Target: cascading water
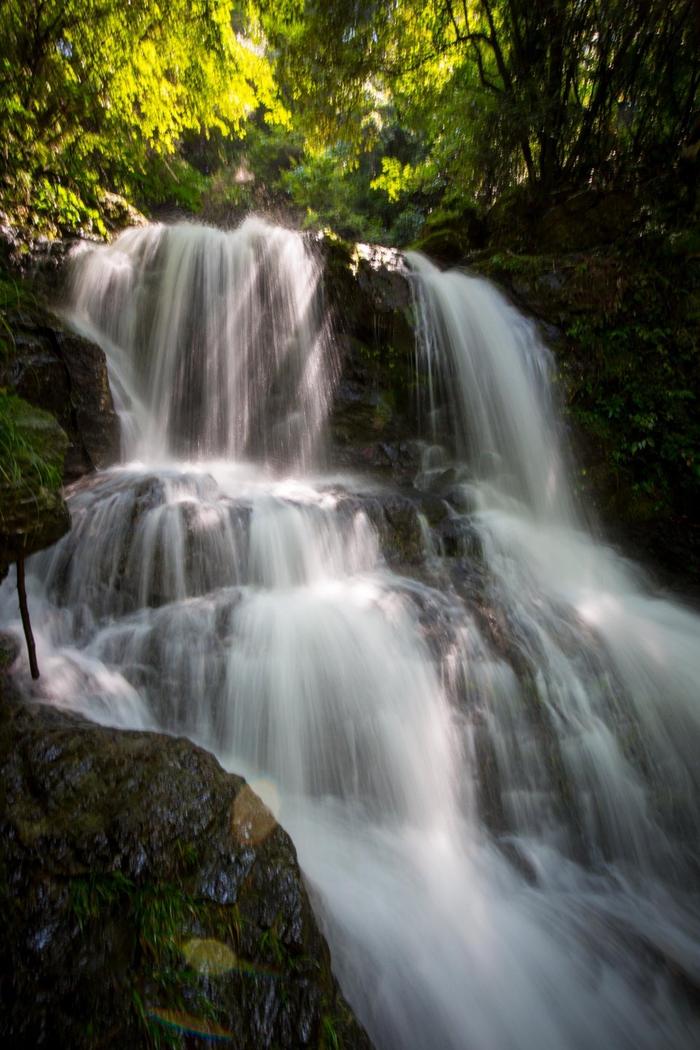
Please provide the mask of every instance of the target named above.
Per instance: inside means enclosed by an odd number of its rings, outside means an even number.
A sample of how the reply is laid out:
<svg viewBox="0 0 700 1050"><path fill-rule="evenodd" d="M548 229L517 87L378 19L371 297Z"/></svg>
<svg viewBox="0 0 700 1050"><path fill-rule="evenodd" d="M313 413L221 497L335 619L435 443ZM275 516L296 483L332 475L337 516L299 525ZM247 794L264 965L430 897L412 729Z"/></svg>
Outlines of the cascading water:
<svg viewBox="0 0 700 1050"><path fill-rule="evenodd" d="M327 324L319 312L318 292L322 266L297 234L252 217L232 233L192 225L156 226L128 231L97 255L88 248L73 266L71 324L107 348L111 383L123 418L127 419L125 456L149 459L170 454L240 458L246 456L302 467L309 463L327 415L336 367Z"/></svg>
<svg viewBox="0 0 700 1050"><path fill-rule="evenodd" d="M488 284L461 274L442 274L420 257L411 257L421 340L435 390L442 388L462 474L448 509L458 549L447 558L423 522L426 558L420 581L390 572L378 508L387 494L374 482L309 476L335 378L332 343L318 304L319 265L300 236L251 219L233 235L194 227L152 228L124 233L112 247L88 250L76 263L70 318L105 347L124 418L128 464L80 483L71 494L73 532L31 563L30 591L43 673L39 695L106 723L184 733L215 751L229 769L276 782L283 821L317 895L343 989L379 1047L451 1050L578 1050L696 1046L700 1029L689 991L700 979L700 911L697 889L700 622L689 610L650 595L634 569L591 538L577 518L547 384L548 358L530 326ZM428 489L439 472L433 451L415 485ZM16 615L7 583L0 594L4 622Z"/></svg>
<svg viewBox="0 0 700 1050"><path fill-rule="evenodd" d="M588 851L646 868L673 858L671 867L677 869L681 859L666 840L659 820L664 805L672 807L691 844L700 843L697 805L700 777L696 746L700 736L696 646L700 624L695 614L645 592L640 572L593 539L579 519L566 476L548 379L549 354L538 342L534 328L484 280L459 273L444 274L422 257L411 255L411 262L419 278L417 293L423 338L429 359L437 357L454 380L449 386L454 418L472 423L457 433L459 452L468 445L478 469L463 485L463 503L471 503L470 525L477 530L489 576L489 600L500 607L516 638L540 711L538 716L576 793L568 805L579 810L579 820ZM523 758L515 729L500 722L507 706L496 703L493 747L500 756L501 777L510 777L520 768L531 783L541 781L540 754L534 765Z"/></svg>

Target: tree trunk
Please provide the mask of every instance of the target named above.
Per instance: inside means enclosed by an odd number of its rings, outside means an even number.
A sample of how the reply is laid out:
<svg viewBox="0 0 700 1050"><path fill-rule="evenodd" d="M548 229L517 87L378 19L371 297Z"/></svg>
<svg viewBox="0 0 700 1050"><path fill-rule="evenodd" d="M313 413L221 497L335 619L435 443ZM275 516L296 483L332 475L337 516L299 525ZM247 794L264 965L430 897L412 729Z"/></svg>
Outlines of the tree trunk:
<svg viewBox="0 0 700 1050"><path fill-rule="evenodd" d="M30 669L32 678L36 680L40 675L36 654L36 649L30 619L27 601L25 582L24 557L19 557L16 563L18 596L21 616L27 647Z"/></svg>

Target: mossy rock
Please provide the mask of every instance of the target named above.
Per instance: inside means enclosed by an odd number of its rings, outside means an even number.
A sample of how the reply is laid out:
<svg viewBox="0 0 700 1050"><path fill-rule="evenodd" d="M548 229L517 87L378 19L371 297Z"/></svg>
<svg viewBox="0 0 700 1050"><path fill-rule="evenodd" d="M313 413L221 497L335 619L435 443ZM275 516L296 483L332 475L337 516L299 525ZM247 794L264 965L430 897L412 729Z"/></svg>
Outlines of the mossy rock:
<svg viewBox="0 0 700 1050"><path fill-rule="evenodd" d="M225 773L212 756L184 739L101 728L42 705L29 706L6 693L0 701L0 830L4 845L0 874L0 919L4 931L0 955L0 1033L3 1047L183 1047L205 1047L212 1039L240 1050L334 1046L370 1050L369 1040L346 1004L331 971L329 951L315 921L291 841L270 812L240 777Z"/></svg>
<svg viewBox="0 0 700 1050"><path fill-rule="evenodd" d="M427 217L418 240L411 246L441 263L448 265L455 265L463 261L469 253L483 249L486 244L488 229L483 213L478 207L465 205L457 209L438 208Z"/></svg>
<svg viewBox="0 0 700 1050"><path fill-rule="evenodd" d="M105 354L99 346L67 330L33 293L37 290L30 282L19 280L12 282L8 279L3 283L0 279L0 385L31 404L54 415L69 440L62 470L66 481L71 481L87 473L110 465L119 459L121 441L119 420L115 410L109 383Z"/></svg>
<svg viewBox="0 0 700 1050"><path fill-rule="evenodd" d="M64 455L68 439L53 417L18 398L0 391L0 574L5 572L8 564L52 544L70 528L70 517L60 491Z"/></svg>

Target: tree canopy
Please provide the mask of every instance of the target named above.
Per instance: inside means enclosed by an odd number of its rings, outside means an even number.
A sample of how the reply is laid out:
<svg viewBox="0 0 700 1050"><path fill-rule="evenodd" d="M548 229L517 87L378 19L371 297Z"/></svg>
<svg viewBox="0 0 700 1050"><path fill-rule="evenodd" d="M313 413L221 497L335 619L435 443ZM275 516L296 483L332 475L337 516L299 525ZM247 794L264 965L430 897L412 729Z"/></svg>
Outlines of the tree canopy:
<svg viewBox="0 0 700 1050"><path fill-rule="evenodd" d="M695 0L242 0L56 0L0 0L4 44L0 60L0 198L32 213L62 212L75 220L102 188L119 190L143 203L166 198L173 184L184 202L198 200L203 178L241 158L234 141L247 133L259 158L276 150L281 134L288 137L289 170L262 171L282 195L314 215L334 213L327 197L331 180L337 189L338 216L351 230L361 211L372 230L392 224L402 208L490 203L505 191L522 185L539 196L596 181L603 185L672 163L698 138L698 87L700 83L700 9ZM266 135L273 149L259 147Z"/></svg>
<svg viewBox="0 0 700 1050"><path fill-rule="evenodd" d="M239 132L248 116L261 106L277 121L285 120L253 4L231 5L230 0L171 0L160 4L154 0L0 0L4 42L0 63L0 120L4 131L0 167L3 197L38 208L80 209L82 197L104 184L130 193L147 174L152 159L173 156L185 132Z"/></svg>
<svg viewBox="0 0 700 1050"><path fill-rule="evenodd" d="M279 49L279 76L292 103L302 114L310 133L326 143L341 133L358 147L373 143L378 99L391 96L400 123L421 133L428 164L410 165L387 156L382 184L391 195L403 181L409 188L422 178L458 183L462 192L491 197L518 182L546 192L559 184L613 178L621 169L653 163L660 151L678 151L696 123L700 64L700 9L694 0L390 0L342 0L328 5L311 0L288 0L281 20L278 4L262 3L266 28Z"/></svg>

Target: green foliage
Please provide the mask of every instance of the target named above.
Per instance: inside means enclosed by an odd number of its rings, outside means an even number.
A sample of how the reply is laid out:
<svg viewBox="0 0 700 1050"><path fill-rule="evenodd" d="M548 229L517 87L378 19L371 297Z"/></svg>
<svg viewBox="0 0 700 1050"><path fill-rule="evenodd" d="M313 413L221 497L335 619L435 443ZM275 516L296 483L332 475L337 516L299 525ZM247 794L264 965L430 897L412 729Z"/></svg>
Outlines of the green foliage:
<svg viewBox="0 0 700 1050"><path fill-rule="evenodd" d="M73 879L70 885L71 907L82 931L89 923L98 919L104 909L109 909L133 892L133 883L120 872L113 872L107 875L94 875Z"/></svg>
<svg viewBox="0 0 700 1050"><path fill-rule="evenodd" d="M75 191L58 183L53 183L44 176L36 180L32 190L32 221L39 227L55 226L62 230L78 230L104 237L107 231L98 208L87 205Z"/></svg>
<svg viewBox="0 0 700 1050"><path fill-rule="evenodd" d="M333 149L314 155L307 155L299 165L283 175L282 182L291 202L305 214L305 226L317 228L329 227L345 238L368 240L381 240L385 232L380 218L372 210L368 197L366 176L349 164L342 149Z"/></svg>
<svg viewBox="0 0 700 1050"><path fill-rule="evenodd" d="M355 240L407 244L414 239L424 220L425 209L409 200L390 202L384 193L373 187L373 180L380 175L384 148L400 148L400 140L406 138L387 113L387 126L375 148L358 157L347 144L340 142L330 147L315 149L306 144L301 133L258 121L252 122L244 140L206 143L192 139L185 148L190 163L210 173L202 200L201 214L206 220L231 226L250 210L261 211L308 228L333 230L344 237Z"/></svg>
<svg viewBox="0 0 700 1050"><path fill-rule="evenodd" d="M142 947L155 961L162 960L164 953L173 952L186 927L196 916L196 907L195 902L174 885L159 884L154 887L145 887L132 897L132 914L139 933L139 939Z"/></svg>
<svg viewBox="0 0 700 1050"><path fill-rule="evenodd" d="M208 996L197 985L197 974L186 965L181 958L180 945L189 930L201 920L202 904L177 885L164 883L138 885L118 871L72 879L70 884L71 906L80 927L89 937L93 932L88 927L100 927L115 911L128 916L142 954L134 974L132 997L134 1011L151 1045L155 1047L174 1047L182 1045L182 1031L167 1019L195 1007L198 1019L216 1021L216 1011ZM167 1009L161 1010L144 1001L144 987L149 989L147 998L168 1004ZM181 852L185 862L191 861L191 847L185 845Z"/></svg>
<svg viewBox="0 0 700 1050"><path fill-rule="evenodd" d="M61 486L65 444L56 443L57 427L47 414L29 405L22 399L0 387L0 485L29 490L34 493L41 487L55 493ZM15 342L10 318L13 311L21 310L31 313L36 306L36 300L30 286L0 269L0 363L12 359L15 351Z"/></svg>
<svg viewBox="0 0 700 1050"><path fill-rule="evenodd" d="M78 230L104 236L99 204L102 188L117 190L143 205L165 203L214 214L290 205L312 225L334 225L348 236L377 237L399 245L415 235L436 205L460 210L471 201L487 203L516 185L547 193L558 187L628 177L639 168L678 159L682 148L692 149L700 71L698 29L691 0L532 3L525 0L392 0L340 0L327 4L307 0L173 0L167 5L141 0L0 0L5 45L0 60L0 120L4 130L0 162L0 204L13 220L56 233ZM246 135L245 158L256 184L234 178L241 155L227 143Z"/></svg>
<svg viewBox="0 0 700 1050"><path fill-rule="evenodd" d="M676 156L692 129L700 77L698 28L694 0L577 2L533 3L529 0L411 0L317 3L312 0L261 3L264 25L280 51L279 74L290 102L317 143L343 140L358 152L374 148L382 131L381 107L390 95L400 123L424 137L428 161L424 169L390 153L377 183L394 197L418 178L434 180L449 199L489 199L526 180L533 189L544 190L597 177L605 181L631 166L657 163L660 150Z"/></svg>
<svg viewBox="0 0 700 1050"><path fill-rule="evenodd" d="M575 356L566 363L566 376L571 396L571 412L579 424L604 450L620 488L630 492L634 506L628 508L629 513L640 517L661 513L690 513L700 497L700 441L698 323L691 310L698 295L697 275L680 260L669 256L668 243L647 260L634 264L633 279L625 282L624 291L595 313L588 313L571 322L567 334L575 349Z"/></svg>
<svg viewBox="0 0 700 1050"><path fill-rule="evenodd" d="M148 1037L148 1044L155 1050L181 1050L183 1043L181 1033L160 1024L153 1018L151 1012L144 1002L140 992L136 989L132 989L132 996L133 1008L141 1027Z"/></svg>
<svg viewBox="0 0 700 1050"><path fill-rule="evenodd" d="M46 414L32 408L21 399L0 389L0 479L6 484L14 486L26 485L33 487L38 485L55 491L61 486L63 449L47 446L46 432L40 424L43 418L49 418Z"/></svg>
<svg viewBox="0 0 700 1050"><path fill-rule="evenodd" d="M209 188L211 180L200 172L184 158L178 155L168 158L152 155L148 159L142 171L135 171L132 176L131 194L137 206L146 208L156 205L171 205L195 213L201 209L204 197Z"/></svg>
<svg viewBox="0 0 700 1050"><path fill-rule="evenodd" d="M15 341L12 327L9 316L12 311L21 310L31 313L36 306L36 299L30 287L23 281L0 269L0 364L4 360L11 358L15 350Z"/></svg>
<svg viewBox="0 0 700 1050"><path fill-rule="evenodd" d="M186 132L240 134L248 116L261 105L280 122L287 118L279 102L253 4L245 2L234 8L228 0L172 0L165 6L153 0L132 0L126 5L115 0L0 0L4 48L0 61L0 121L3 127L3 147L0 153L0 203L15 221L34 221L57 231L85 229L101 233L95 214L102 186L132 193L145 185L148 191L164 170L157 165L175 154ZM193 200L190 183L185 179L185 197ZM183 186L182 173L174 172L173 183Z"/></svg>
<svg viewBox="0 0 700 1050"><path fill-rule="evenodd" d="M396 201L406 194L420 187L425 176L425 172L418 166L407 163L403 164L397 157L382 157L382 173L371 181L372 189L382 189L387 195L390 201Z"/></svg>
<svg viewBox="0 0 700 1050"><path fill-rule="evenodd" d="M321 1040L320 1045L323 1050L340 1050L340 1043L334 1019L331 1015L324 1015L322 1019Z"/></svg>

